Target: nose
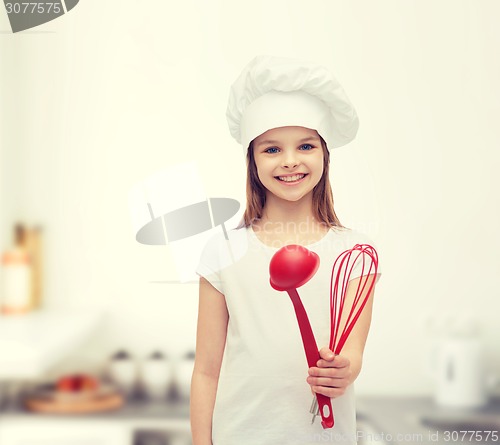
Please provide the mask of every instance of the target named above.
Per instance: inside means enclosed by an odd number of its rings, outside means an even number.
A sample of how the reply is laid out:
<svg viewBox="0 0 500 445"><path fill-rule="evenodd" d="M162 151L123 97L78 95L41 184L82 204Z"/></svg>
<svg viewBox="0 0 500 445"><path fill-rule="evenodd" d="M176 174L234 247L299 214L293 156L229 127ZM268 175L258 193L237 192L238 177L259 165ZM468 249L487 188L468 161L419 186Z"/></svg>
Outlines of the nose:
<svg viewBox="0 0 500 445"><path fill-rule="evenodd" d="M297 155L294 151L287 151L284 153L283 160L283 167L286 168L292 169L296 167L299 163Z"/></svg>

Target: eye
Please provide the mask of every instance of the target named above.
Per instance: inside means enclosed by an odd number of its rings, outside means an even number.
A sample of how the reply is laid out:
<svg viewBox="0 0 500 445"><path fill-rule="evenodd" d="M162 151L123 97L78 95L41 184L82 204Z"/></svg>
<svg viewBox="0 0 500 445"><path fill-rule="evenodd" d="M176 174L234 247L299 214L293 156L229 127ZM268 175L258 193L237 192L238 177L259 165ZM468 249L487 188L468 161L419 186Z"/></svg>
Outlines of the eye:
<svg viewBox="0 0 500 445"><path fill-rule="evenodd" d="M264 152L267 153L273 154L278 152L279 150L279 149L275 147L271 147L266 149L265 148Z"/></svg>
<svg viewBox="0 0 500 445"><path fill-rule="evenodd" d="M300 149L305 151L310 150L314 148L311 144L304 144L300 146Z"/></svg>

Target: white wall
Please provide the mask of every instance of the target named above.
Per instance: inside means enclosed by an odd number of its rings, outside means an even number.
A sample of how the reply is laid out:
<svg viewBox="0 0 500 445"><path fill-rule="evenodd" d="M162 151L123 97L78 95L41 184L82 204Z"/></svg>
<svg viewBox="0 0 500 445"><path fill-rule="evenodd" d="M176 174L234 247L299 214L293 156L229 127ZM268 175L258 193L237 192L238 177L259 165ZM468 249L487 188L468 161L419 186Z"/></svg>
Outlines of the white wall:
<svg viewBox="0 0 500 445"><path fill-rule="evenodd" d="M431 317L478 317L486 342L489 366L500 375L500 357L493 339L500 335L498 290L494 279L499 269L498 198L500 87L500 31L496 25L500 6L495 0L409 0L349 1L332 0L298 1L136 1L104 2L83 0L65 17L28 32L0 35L2 99L1 242L6 247L14 220L44 224L46 231L46 306L91 305L110 307L111 315L104 329L79 353L97 365L116 347L124 345L141 356L157 346L177 356L194 345L197 297L197 285L156 283L176 280L170 249L137 245L130 228L127 197L130 187L161 168L188 160L198 161L208 196L225 196L244 201L244 164L241 151L228 134L224 115L229 85L248 60L258 53L289 55L321 61L331 67L358 109L361 125L357 141L333 153L332 180L337 213L344 224L366 232L378 244L384 275L378 285L376 309L358 392L369 394L428 394L431 380L422 372L430 337L424 327ZM0 29L8 30L7 17L0 17Z"/></svg>

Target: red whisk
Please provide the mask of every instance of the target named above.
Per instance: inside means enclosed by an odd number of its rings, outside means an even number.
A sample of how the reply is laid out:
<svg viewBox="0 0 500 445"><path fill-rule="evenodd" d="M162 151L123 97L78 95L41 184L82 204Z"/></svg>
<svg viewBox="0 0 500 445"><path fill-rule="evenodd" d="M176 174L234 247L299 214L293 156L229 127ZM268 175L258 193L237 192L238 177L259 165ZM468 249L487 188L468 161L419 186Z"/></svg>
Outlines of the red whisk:
<svg viewBox="0 0 500 445"><path fill-rule="evenodd" d="M371 246L367 244L357 244L351 249L347 250L339 255L334 264L331 277L330 296L331 330L329 347L337 356L341 351L368 300L375 284L375 278L378 268L378 256L376 250ZM345 305L346 292L354 266L361 256L361 273L360 278L348 316L343 324L341 319ZM370 281L368 292L364 292L368 282ZM351 262L351 258L356 251L355 259ZM369 266L367 270L364 267ZM341 331L341 325L344 325Z"/></svg>
<svg viewBox="0 0 500 445"><path fill-rule="evenodd" d="M356 244L353 248L341 253L335 262L332 271L330 291L331 334L329 347L335 354L339 354L367 302L375 283L376 278L372 277L368 292L364 293L370 275L376 275L378 267L378 258L376 250L372 246L365 244ZM295 310L309 367L315 366L317 361L320 357L316 342L306 313L296 289L304 284L312 278L319 266L319 256L300 245L288 245L278 250L271 259L270 268L270 285L277 290L288 292ZM321 394L316 394L310 411L314 414L313 422L317 414L321 415L323 428L333 428L334 421L330 398ZM346 301L346 292L353 268L361 255L361 278L358 284L351 308L341 331L342 314ZM358 252L354 261L350 264L351 257L354 252ZM369 267L365 274L365 267L368 262Z"/></svg>

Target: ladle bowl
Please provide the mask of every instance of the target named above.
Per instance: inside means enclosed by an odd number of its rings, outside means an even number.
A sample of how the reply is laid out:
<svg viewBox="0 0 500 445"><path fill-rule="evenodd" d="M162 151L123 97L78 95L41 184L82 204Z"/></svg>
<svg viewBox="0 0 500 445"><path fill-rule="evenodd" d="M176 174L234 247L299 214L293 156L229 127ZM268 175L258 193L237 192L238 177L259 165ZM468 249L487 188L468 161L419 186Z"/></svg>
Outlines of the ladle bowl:
<svg viewBox="0 0 500 445"><path fill-rule="evenodd" d="M307 283L314 275L319 267L320 261L317 254L300 245L291 244L283 247L276 252L272 258L269 266L270 276L270 283L273 288L279 291L285 291L291 289L295 289Z"/></svg>

